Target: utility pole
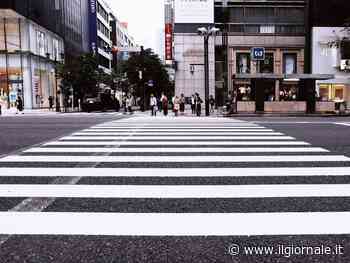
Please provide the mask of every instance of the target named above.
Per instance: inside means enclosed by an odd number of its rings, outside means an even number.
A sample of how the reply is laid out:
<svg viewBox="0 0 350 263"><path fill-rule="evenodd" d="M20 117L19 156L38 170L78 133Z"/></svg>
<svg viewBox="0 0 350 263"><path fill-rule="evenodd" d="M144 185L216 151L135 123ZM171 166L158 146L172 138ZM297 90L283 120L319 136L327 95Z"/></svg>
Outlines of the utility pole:
<svg viewBox="0 0 350 263"><path fill-rule="evenodd" d="M210 116L209 103L209 53L209 33L208 35L204 35L204 57L205 57L204 61L204 65L205 83L205 110L206 116Z"/></svg>

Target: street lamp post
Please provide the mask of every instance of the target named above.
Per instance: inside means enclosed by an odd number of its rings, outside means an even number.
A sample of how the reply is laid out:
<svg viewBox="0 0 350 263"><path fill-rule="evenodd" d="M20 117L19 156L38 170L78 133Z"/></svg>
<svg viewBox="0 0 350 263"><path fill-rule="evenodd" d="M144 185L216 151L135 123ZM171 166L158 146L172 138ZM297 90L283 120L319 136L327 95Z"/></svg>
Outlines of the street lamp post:
<svg viewBox="0 0 350 263"><path fill-rule="evenodd" d="M219 31L219 29L214 27L209 28L211 27L206 28L204 27L200 27L202 28L198 28L198 34L204 37L204 64L205 84L205 108L206 116L210 116L209 101L209 40L210 36L215 36Z"/></svg>

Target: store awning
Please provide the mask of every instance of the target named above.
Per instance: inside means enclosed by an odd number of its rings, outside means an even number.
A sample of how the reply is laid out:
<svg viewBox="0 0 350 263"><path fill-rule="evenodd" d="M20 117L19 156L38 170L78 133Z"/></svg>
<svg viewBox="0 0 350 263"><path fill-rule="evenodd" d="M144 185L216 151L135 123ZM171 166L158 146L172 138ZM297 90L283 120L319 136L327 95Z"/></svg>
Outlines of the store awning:
<svg viewBox="0 0 350 263"><path fill-rule="evenodd" d="M291 79L296 80L326 80L333 79L336 77L332 74L276 74L262 73L259 73L255 74L235 74L233 75L233 79L259 79L280 80Z"/></svg>

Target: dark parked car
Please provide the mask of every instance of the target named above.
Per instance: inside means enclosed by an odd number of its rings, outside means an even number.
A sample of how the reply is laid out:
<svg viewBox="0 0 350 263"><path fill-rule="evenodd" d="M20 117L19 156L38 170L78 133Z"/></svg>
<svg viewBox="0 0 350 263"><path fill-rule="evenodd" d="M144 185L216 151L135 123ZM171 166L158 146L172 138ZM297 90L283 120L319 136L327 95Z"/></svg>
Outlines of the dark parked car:
<svg viewBox="0 0 350 263"><path fill-rule="evenodd" d="M120 109L120 105L119 101L112 96L110 92L102 92L95 96L87 96L83 101L82 106L82 110L86 112L99 111L101 111L114 110L118 112Z"/></svg>

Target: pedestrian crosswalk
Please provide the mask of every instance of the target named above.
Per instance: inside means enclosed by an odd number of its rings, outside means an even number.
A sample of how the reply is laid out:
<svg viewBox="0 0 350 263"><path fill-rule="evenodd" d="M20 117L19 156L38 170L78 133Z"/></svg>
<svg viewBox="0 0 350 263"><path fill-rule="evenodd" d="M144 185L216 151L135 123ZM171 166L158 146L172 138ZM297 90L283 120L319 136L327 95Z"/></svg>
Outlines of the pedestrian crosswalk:
<svg viewBox="0 0 350 263"><path fill-rule="evenodd" d="M97 125L61 138L0 159L0 199L23 198L23 202L14 208L0 210L0 235L73 235L120 236L199 236L329 235L350 234L350 209L341 204L350 197L350 158L295 138L287 134L253 123L222 118L160 117L153 118L142 115L136 115L131 118Z"/></svg>

